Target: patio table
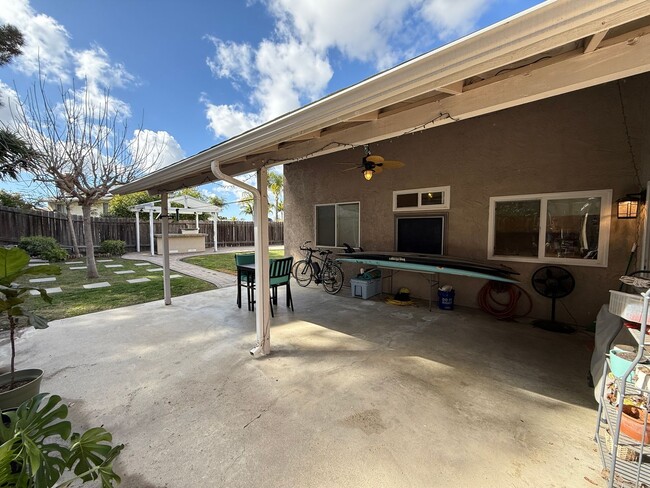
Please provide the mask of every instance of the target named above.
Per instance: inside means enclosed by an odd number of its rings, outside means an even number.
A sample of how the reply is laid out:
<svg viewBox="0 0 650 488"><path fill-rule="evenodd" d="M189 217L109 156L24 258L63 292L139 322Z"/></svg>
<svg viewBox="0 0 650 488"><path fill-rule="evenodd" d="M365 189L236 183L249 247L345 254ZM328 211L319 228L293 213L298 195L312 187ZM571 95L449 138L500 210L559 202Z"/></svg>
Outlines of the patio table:
<svg viewBox="0 0 650 488"><path fill-rule="evenodd" d="M246 282L248 297L248 310L251 311L253 310L254 297L252 296L253 292L253 284L255 280L255 263L250 263L248 264L237 264L237 304L240 309L241 307L241 294L242 278L246 276ZM275 261L275 259L269 259L269 265Z"/></svg>

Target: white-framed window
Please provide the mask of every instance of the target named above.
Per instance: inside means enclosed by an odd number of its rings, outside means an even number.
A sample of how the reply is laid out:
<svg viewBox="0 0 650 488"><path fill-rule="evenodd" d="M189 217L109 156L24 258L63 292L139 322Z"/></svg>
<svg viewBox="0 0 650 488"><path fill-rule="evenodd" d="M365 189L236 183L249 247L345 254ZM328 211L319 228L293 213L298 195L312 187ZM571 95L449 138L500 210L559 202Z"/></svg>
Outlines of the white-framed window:
<svg viewBox="0 0 650 488"><path fill-rule="evenodd" d="M488 239L488 258L511 261L569 264L587 266L607 266L609 236L611 213L612 190L596 190L571 192L492 197L490 199Z"/></svg>
<svg viewBox="0 0 650 488"><path fill-rule="evenodd" d="M353 247L360 247L360 202L345 202L344 203L324 204L315 205L315 241L317 246L328 247L344 247L342 243L346 243Z"/></svg>
<svg viewBox="0 0 650 488"><path fill-rule="evenodd" d="M450 186L444 186L440 187L436 187L393 191L393 212L410 211L425 211L446 210L450 208Z"/></svg>

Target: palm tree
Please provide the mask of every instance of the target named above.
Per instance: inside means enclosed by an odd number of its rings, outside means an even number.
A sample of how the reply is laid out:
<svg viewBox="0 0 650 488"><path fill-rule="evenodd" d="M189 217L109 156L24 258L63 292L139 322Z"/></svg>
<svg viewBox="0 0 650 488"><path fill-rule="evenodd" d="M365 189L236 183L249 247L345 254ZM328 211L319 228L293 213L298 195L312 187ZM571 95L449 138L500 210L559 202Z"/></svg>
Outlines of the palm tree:
<svg viewBox="0 0 650 488"><path fill-rule="evenodd" d="M283 208L283 201L279 198L283 191L283 184L284 180L282 174L275 172L268 172L268 187L269 191L273 194L274 200L272 207L275 213L275 221L278 221L278 217Z"/></svg>

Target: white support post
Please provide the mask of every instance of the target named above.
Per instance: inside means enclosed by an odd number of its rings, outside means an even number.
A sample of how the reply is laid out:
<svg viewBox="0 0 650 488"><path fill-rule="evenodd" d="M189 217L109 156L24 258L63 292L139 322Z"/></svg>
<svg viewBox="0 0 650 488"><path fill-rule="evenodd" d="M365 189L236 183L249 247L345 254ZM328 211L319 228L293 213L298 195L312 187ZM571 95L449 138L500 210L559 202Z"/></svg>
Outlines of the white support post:
<svg viewBox="0 0 650 488"><path fill-rule="evenodd" d="M218 225L218 214L214 213L213 214L213 221L214 241L214 251L217 252L218 250L218 237L217 233Z"/></svg>
<svg viewBox="0 0 650 488"><path fill-rule="evenodd" d="M164 300L165 305L171 305L170 269L169 262L169 242L168 238L169 234L168 196L167 192L161 192L161 212L162 234L163 256Z"/></svg>
<svg viewBox="0 0 650 488"><path fill-rule="evenodd" d="M212 173L218 178L250 192L254 197L254 228L255 250L255 266L256 270L255 283L257 294L256 320L257 344L249 353L254 357L271 354L270 342L270 293L269 270L268 233L268 205L267 182L267 170L264 166L257 171L257 188L247 184L223 172L220 167L219 162L215 160L211 164Z"/></svg>
<svg viewBox="0 0 650 488"><path fill-rule="evenodd" d="M199 214L197 213L195 213L195 228L199 229Z"/></svg>
<svg viewBox="0 0 650 488"><path fill-rule="evenodd" d="M149 220L150 242L150 250L151 256L155 256L155 247L154 226L154 210L152 209L150 210L149 211Z"/></svg>
<svg viewBox="0 0 650 488"><path fill-rule="evenodd" d="M136 236L136 249L137 253L140 253L141 249L140 244L140 225L139 214L140 214L139 210L135 212L135 216Z"/></svg>
<svg viewBox="0 0 650 488"><path fill-rule="evenodd" d="M263 167L257 171L257 186L260 196L254 200L254 228L255 250L255 285L257 293L256 321L257 339L264 355L268 355L271 351L270 342L270 306L269 260L268 227L268 204L267 181L267 169Z"/></svg>

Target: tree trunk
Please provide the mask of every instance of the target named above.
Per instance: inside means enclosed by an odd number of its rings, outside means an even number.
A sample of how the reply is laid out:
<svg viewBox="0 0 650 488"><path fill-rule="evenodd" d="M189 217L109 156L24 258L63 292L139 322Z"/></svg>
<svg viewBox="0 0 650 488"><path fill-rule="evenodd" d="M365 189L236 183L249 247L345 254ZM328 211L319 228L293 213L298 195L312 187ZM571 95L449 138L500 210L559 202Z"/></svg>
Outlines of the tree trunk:
<svg viewBox="0 0 650 488"><path fill-rule="evenodd" d="M83 217L83 225L85 237L86 255L87 277L88 279L97 278L99 277L96 264L94 250L94 245L92 232L91 209L91 205L82 205Z"/></svg>
<svg viewBox="0 0 650 488"><path fill-rule="evenodd" d="M73 253L74 257L79 257L81 253L80 254L79 247L76 232L74 226L72 215L70 211L70 205L68 201L66 204L66 215L68 223L68 227L72 243Z"/></svg>

